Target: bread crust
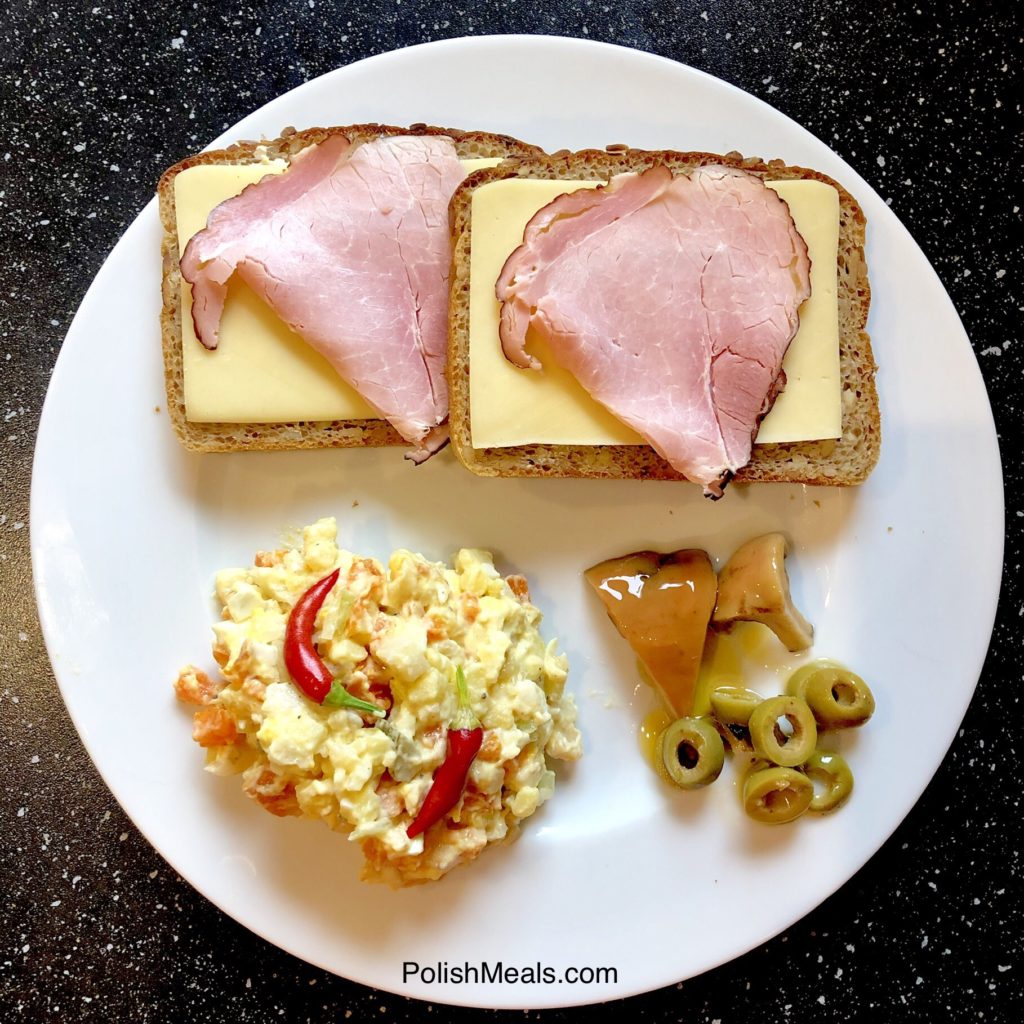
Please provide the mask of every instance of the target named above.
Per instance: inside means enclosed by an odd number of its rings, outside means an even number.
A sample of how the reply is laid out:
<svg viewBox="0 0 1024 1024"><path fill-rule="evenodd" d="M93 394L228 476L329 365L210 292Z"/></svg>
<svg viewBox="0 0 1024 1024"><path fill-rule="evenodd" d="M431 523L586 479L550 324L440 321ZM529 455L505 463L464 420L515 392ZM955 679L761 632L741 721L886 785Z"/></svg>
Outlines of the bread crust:
<svg viewBox="0 0 1024 1024"><path fill-rule="evenodd" d="M878 460L881 436L879 405L875 383L876 365L865 329L871 296L864 253L866 218L853 196L834 179L812 169L730 153L651 151L614 146L604 150L563 151L473 173L458 187L450 206L453 252L449 315L449 349L448 370L451 437L454 450L466 468L481 476L622 478L668 480L686 479L648 445L560 445L539 443L506 448L473 448L471 435L469 357L469 281L472 234L471 204L474 190L487 183L514 177L573 180L608 180L615 174L641 171L663 163L676 174L687 174L702 165L719 164L739 168L765 180L814 179L835 187L840 198L840 232L837 258L842 409L842 439L755 445L751 461L736 474L736 482L771 482L842 486L857 485L865 480Z"/></svg>
<svg viewBox="0 0 1024 1024"><path fill-rule="evenodd" d="M188 168L206 164L252 164L268 159L290 159L303 149L339 133L355 143L396 135L438 135L452 138L460 158L486 157L519 158L541 155L541 149L506 135L477 131L467 131L417 124L407 127L376 124L361 124L348 126L295 130L287 127L276 140L240 141L223 150L204 152L186 158L165 171L158 182L157 192L162 230L162 308L160 317L167 407L176 435L187 449L199 452L408 445L398 432L383 418L275 423L200 423L187 420L184 399L181 320L182 305L174 188L175 176Z"/></svg>

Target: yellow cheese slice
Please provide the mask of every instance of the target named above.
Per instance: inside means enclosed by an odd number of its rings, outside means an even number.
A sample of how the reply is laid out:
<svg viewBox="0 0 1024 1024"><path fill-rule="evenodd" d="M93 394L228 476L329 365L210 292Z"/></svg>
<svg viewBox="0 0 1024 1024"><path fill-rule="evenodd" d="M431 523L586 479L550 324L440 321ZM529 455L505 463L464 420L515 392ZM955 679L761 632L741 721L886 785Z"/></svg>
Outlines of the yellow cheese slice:
<svg viewBox="0 0 1024 1024"><path fill-rule="evenodd" d="M756 439L756 443L774 443L839 438L842 432L842 385L839 349L838 294L839 194L833 186L814 180L787 180L767 183L788 203L797 229L807 243L811 264L811 297L799 308L800 325L783 361L787 384L761 425Z"/></svg>
<svg viewBox="0 0 1024 1024"><path fill-rule="evenodd" d="M219 333L218 349L207 351L195 337L191 313L191 285L182 281L182 331L184 395L187 419L198 422L261 423L318 420L377 418L377 414L334 370L329 363L286 326L266 304L236 276L230 284ZM178 174L174 181L179 252L183 251L191 237L205 226L211 209L269 173L281 173L288 166L282 159L261 163L238 165L196 165ZM463 160L467 172L497 164L498 159Z"/></svg>
<svg viewBox="0 0 1024 1024"><path fill-rule="evenodd" d="M570 374L557 366L543 342L531 330L526 347L543 363L543 371L519 369L504 358L498 339L499 306L493 288L506 259L522 240L524 226L538 210L561 194L598 185L594 182L508 179L482 186L473 193L470 280L470 399L471 431L473 447L506 447L532 443L573 444L643 444L643 440L591 398ZM841 434L841 385L838 342L837 261L840 204L834 187L812 180L769 182L789 205L796 225L807 244L811 260L812 297L800 308L800 327L784 359L788 386L760 427L758 443L833 438Z"/></svg>

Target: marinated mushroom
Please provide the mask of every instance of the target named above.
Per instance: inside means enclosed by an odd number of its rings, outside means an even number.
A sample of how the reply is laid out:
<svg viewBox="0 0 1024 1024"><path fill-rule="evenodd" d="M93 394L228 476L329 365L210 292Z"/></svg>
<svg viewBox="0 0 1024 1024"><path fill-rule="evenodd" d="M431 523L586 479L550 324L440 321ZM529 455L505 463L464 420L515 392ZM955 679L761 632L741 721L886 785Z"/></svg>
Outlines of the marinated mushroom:
<svg viewBox="0 0 1024 1024"><path fill-rule="evenodd" d="M715 603L716 577L708 555L704 551L689 549L666 555L653 552L640 552L602 562L585 571L585 577L601 599L610 618L623 638L628 641L670 710L677 717L690 716L693 711L695 691L710 617Z"/></svg>
<svg viewBox="0 0 1024 1024"><path fill-rule="evenodd" d="M784 562L787 546L786 540L781 533L771 533L750 540L737 549L719 575L717 601L711 624L718 629L729 629L736 621L756 621L768 626L791 652L809 648L813 641L813 627L796 608L791 599L789 581Z"/></svg>

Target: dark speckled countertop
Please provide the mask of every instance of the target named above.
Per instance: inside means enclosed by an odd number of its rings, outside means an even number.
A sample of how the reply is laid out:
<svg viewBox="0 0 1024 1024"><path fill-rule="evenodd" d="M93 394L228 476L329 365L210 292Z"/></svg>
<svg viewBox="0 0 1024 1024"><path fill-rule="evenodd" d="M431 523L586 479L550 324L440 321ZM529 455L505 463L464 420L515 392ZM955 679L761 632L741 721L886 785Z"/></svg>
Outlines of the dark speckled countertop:
<svg viewBox="0 0 1024 1024"><path fill-rule="evenodd" d="M695 980L611 1007L664 1022L1012 1020L1023 1005L1020 738L1024 598L1019 583L1024 492L1017 446L1004 440L1021 421L1022 339L1022 24L1018 6L991 2L753 4L740 0L671 3L313 2L212 4L52 3L24 0L6 6L2 25L0 203L6 227L0 294L0 594L0 734L5 764L0 809L0 902L4 924L0 968L0 1020L259 1021L468 1019L473 1016L365 989L299 962L244 930L191 889L136 832L97 775L64 712L41 639L31 589L27 522L33 441L51 369L74 311L108 251L148 199L159 172L274 96L337 66L401 45L468 34L527 31L584 36L649 50L708 71L770 102L825 140L885 197L931 259L963 319L991 394L1006 463L1007 570L993 643L975 699L944 763L918 805L877 855L841 890L785 933L738 960ZM945 467L970 487L970 466ZM580 1017L580 1011L551 1011L550 1020Z"/></svg>

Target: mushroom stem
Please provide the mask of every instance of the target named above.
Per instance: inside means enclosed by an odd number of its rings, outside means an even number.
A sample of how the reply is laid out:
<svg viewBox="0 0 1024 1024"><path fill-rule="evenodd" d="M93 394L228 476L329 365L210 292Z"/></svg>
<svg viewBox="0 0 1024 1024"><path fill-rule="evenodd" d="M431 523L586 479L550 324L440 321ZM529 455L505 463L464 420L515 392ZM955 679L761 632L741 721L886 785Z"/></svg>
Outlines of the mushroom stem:
<svg viewBox="0 0 1024 1024"><path fill-rule="evenodd" d="M790 593L789 581L784 562L788 547L785 537L779 533L771 533L750 540L737 549L719 575L717 602L712 618L713 628L728 631L736 621L755 621L766 625L791 652L808 649L813 641L813 627L794 605Z"/></svg>

